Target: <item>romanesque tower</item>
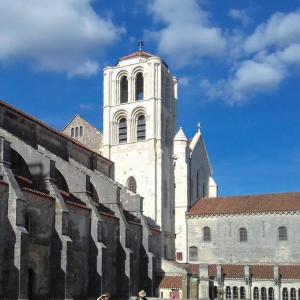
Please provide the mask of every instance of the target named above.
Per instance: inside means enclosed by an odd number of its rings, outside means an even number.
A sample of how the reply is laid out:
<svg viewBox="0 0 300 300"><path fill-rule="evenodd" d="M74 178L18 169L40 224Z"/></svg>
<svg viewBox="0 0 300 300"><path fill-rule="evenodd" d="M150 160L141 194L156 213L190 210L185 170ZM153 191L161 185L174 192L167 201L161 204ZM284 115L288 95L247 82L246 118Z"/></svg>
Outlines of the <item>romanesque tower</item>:
<svg viewBox="0 0 300 300"><path fill-rule="evenodd" d="M176 127L177 80L172 75L167 65L161 58L141 50L120 59L116 65L104 68L104 90L103 145L101 152L115 163L115 180L127 186L129 190L144 196L144 213L149 219L149 223L153 222L159 225L162 231L163 243L162 253L167 258L172 258L174 254L174 214L175 210L174 197L173 143Z"/></svg>

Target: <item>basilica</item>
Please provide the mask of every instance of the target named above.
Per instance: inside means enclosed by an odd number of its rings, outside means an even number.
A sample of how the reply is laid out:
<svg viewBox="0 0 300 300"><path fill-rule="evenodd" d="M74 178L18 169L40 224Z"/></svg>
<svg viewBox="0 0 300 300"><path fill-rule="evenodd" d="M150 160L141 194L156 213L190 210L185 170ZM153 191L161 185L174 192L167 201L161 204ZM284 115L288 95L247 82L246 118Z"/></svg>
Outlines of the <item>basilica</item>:
<svg viewBox="0 0 300 300"><path fill-rule="evenodd" d="M61 133L4 102L0 102L0 172L0 299L95 299L104 291L110 291L115 298L127 299L143 289L151 296L160 298L213 299L300 300L300 192L278 194L220 197L203 137L199 126L193 137L187 138L182 127L177 128L178 83L163 58L140 50L119 59L115 65L103 69L103 132L78 115L73 117Z"/></svg>

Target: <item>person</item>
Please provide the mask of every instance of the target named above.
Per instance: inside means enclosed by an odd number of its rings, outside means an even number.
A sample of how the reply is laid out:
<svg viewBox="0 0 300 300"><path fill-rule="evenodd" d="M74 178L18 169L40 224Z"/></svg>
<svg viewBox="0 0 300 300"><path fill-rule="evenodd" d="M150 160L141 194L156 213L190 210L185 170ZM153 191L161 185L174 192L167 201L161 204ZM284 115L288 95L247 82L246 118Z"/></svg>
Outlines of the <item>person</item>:
<svg viewBox="0 0 300 300"><path fill-rule="evenodd" d="M138 296L136 299L137 300L147 300L146 296L146 292L144 290L140 290L142 291L139 291Z"/></svg>
<svg viewBox="0 0 300 300"><path fill-rule="evenodd" d="M96 299L98 300L110 300L110 293L109 292L105 292L105 293L101 295L101 296Z"/></svg>

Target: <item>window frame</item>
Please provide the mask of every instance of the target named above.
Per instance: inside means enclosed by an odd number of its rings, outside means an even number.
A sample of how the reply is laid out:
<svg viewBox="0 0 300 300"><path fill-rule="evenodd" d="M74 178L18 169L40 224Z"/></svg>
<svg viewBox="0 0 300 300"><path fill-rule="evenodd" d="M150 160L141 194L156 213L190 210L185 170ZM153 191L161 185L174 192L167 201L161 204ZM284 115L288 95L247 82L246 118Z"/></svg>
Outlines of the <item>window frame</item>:
<svg viewBox="0 0 300 300"><path fill-rule="evenodd" d="M140 114L137 118L136 125L136 139L137 141L141 141L146 140L146 119L144 114Z"/></svg>
<svg viewBox="0 0 300 300"><path fill-rule="evenodd" d="M203 232L203 241L206 242L211 242L211 231L210 227L206 226L205 227L204 226L202 230Z"/></svg>
<svg viewBox="0 0 300 300"><path fill-rule="evenodd" d="M121 144L127 143L128 139L128 133L127 122L127 118L125 117L121 117L118 122L118 143ZM119 132L122 130L124 130L124 132ZM121 128L121 124L125 124L122 126ZM121 121L126 120L123 122Z"/></svg>
<svg viewBox="0 0 300 300"><path fill-rule="evenodd" d="M278 240L281 241L288 241L288 232L287 227L283 226L279 226L281 227L278 227Z"/></svg>
<svg viewBox="0 0 300 300"><path fill-rule="evenodd" d="M119 100L120 104L128 103L129 99L128 98L129 93L128 88L129 88L128 79L126 75L123 75L120 79L120 98ZM125 86L123 86L125 82L126 82Z"/></svg>
<svg viewBox="0 0 300 300"><path fill-rule="evenodd" d="M140 71L136 74L135 79L135 101L140 101L144 100L144 76L142 72ZM138 86L139 82L141 85L142 86ZM141 93L141 97L139 97L140 95ZM141 82L138 81L141 80Z"/></svg>
<svg viewBox="0 0 300 300"><path fill-rule="evenodd" d="M239 227L239 242L247 242L248 240L248 233L246 228L245 227L241 227L240 229Z"/></svg>
<svg viewBox="0 0 300 300"><path fill-rule="evenodd" d="M198 248L195 246L190 246L189 249L189 261L194 261L192 262L198 261ZM192 253L192 251L195 251L195 253Z"/></svg>

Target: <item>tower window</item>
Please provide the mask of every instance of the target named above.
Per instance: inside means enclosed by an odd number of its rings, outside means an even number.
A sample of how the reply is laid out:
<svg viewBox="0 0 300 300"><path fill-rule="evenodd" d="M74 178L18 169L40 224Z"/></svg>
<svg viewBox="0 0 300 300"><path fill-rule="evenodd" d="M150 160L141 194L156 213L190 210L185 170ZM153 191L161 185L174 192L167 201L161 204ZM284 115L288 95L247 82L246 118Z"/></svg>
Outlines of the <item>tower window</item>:
<svg viewBox="0 0 300 300"><path fill-rule="evenodd" d="M71 137L74 137L74 128L71 128Z"/></svg>
<svg viewBox="0 0 300 300"><path fill-rule="evenodd" d="M119 122L119 143L126 143L127 141L127 122L126 118L122 118Z"/></svg>
<svg viewBox="0 0 300 300"><path fill-rule="evenodd" d="M240 242L246 242L247 240L247 232L246 228L240 228L239 231L239 238Z"/></svg>
<svg viewBox="0 0 300 300"><path fill-rule="evenodd" d="M137 123L137 140L145 140L146 136L146 128L145 117L144 115L140 115L138 118Z"/></svg>
<svg viewBox="0 0 300 300"><path fill-rule="evenodd" d="M283 227L279 227L278 230L278 236L280 241L284 241L288 240L287 229L286 227L282 226Z"/></svg>
<svg viewBox="0 0 300 300"><path fill-rule="evenodd" d="M137 186L135 178L131 176L131 177L128 178L127 183L127 188L131 191L135 193L136 193Z"/></svg>
<svg viewBox="0 0 300 300"><path fill-rule="evenodd" d="M81 125L79 130L80 138L83 134L83 127Z"/></svg>
<svg viewBox="0 0 300 300"><path fill-rule="evenodd" d="M76 127L75 130L75 137L78 137L78 127Z"/></svg>
<svg viewBox="0 0 300 300"><path fill-rule="evenodd" d="M135 86L135 90L136 100L143 100L144 98L144 82L143 75L142 73L138 73L136 77Z"/></svg>
<svg viewBox="0 0 300 300"><path fill-rule="evenodd" d="M122 76L120 87L120 103L127 103L128 101L128 80L126 76L124 76L123 78Z"/></svg>

